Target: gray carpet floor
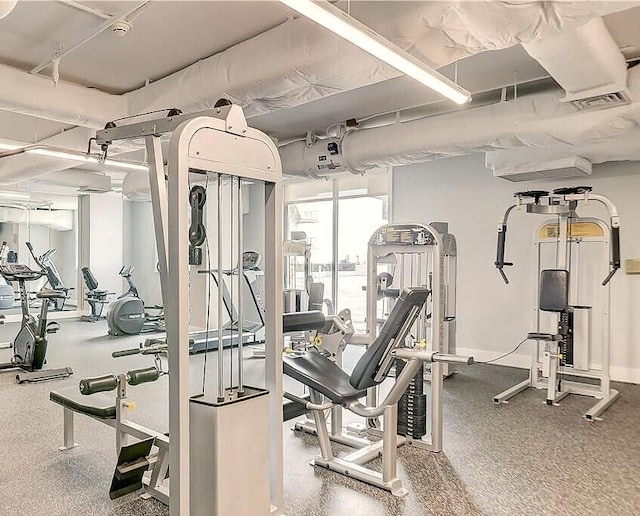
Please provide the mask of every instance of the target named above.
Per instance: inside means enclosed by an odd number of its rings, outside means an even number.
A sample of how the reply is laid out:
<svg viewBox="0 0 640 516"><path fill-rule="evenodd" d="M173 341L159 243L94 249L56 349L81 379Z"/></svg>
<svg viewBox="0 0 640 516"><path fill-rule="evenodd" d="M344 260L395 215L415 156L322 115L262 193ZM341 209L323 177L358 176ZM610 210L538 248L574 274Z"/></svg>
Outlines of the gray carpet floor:
<svg viewBox="0 0 640 516"><path fill-rule="evenodd" d="M445 382L445 450L437 455L406 446L399 450L400 474L411 494L400 500L385 492L331 472L309 466L309 462L317 453L316 438L291 431L291 424L285 424L285 510L288 515L537 515L640 515L640 386L617 384L621 397L605 414L603 422L589 423L581 416L595 401L571 395L558 407L546 407L542 391L526 391L507 405L493 406L491 396L527 377L523 370L480 364L463 369ZM157 502L129 495L113 502L107 496L115 461L115 441L113 429L90 419L77 417L75 438L81 446L66 452L57 451L62 442L62 408L48 400L49 391L77 383L83 377L152 365L150 357L111 358L111 351L138 345L141 337L107 338L105 322L91 324L65 320L59 333L51 336L48 360L50 367L71 365L76 373L70 379L33 385L15 385L12 373L0 374L0 516L42 515L166 515L169 510ZM138 402L132 420L161 431L168 430L167 397L167 376L155 382L130 389L130 397ZM191 358L194 393L200 389L203 355ZM247 360L247 382L260 382L262 364L260 360ZM14 323L0 327L0 341L10 340L18 328ZM215 355L208 355L208 384L214 382ZM0 360L8 360L10 352L2 349Z"/></svg>

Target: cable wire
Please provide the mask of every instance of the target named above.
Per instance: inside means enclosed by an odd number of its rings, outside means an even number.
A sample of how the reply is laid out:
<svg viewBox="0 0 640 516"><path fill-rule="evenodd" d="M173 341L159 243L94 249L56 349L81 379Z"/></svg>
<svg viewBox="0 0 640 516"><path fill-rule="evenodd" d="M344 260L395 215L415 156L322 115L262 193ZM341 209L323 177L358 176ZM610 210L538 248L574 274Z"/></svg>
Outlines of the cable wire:
<svg viewBox="0 0 640 516"><path fill-rule="evenodd" d="M202 385L202 392L205 393L207 359L209 348L210 317L211 299L211 294L210 290L211 286L211 275L210 271L207 275L207 305L206 320L205 343L205 350L203 366ZM205 246L207 257L207 267L210 268L210 252L208 236L205 225L204 229L205 233ZM209 178L207 173L205 184L205 193L208 188Z"/></svg>
<svg viewBox="0 0 640 516"><path fill-rule="evenodd" d="M474 363L483 364L487 364L495 362L503 358L505 358L516 352L523 344L529 340L528 337L524 339L514 348L514 349L509 352L491 360L485 361L477 361Z"/></svg>

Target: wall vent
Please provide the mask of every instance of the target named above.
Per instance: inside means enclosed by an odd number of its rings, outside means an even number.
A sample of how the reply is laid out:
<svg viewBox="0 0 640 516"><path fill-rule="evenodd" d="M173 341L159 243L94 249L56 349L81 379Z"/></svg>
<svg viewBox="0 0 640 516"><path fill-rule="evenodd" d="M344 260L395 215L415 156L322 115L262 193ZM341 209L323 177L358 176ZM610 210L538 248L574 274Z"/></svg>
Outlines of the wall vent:
<svg viewBox="0 0 640 516"><path fill-rule="evenodd" d="M78 192L85 193L85 194L96 193L106 193L111 191L111 189L109 188L103 188L91 186L81 186L78 188Z"/></svg>
<svg viewBox="0 0 640 516"><path fill-rule="evenodd" d="M626 91L620 91L616 92L610 93L574 100L572 101L573 105L580 111L603 109L625 105L630 103L631 101L630 97Z"/></svg>

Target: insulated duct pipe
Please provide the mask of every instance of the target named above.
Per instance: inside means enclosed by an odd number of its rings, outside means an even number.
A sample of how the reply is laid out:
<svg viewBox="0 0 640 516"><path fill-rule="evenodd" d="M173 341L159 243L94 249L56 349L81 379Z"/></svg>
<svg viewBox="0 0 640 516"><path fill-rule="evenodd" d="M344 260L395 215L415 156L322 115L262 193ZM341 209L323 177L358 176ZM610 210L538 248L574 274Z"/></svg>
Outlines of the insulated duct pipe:
<svg viewBox="0 0 640 516"><path fill-rule="evenodd" d="M158 108L177 107L190 111L210 107L220 96L227 96L244 107L247 117L299 105L313 100L395 77L398 73L336 36L325 31L308 20L299 17L134 92L119 96L60 82L56 88L50 80L5 67L0 68L0 109L88 127L101 126L109 120ZM480 51L510 47L516 44L546 38L570 27L581 24L598 15L631 7L635 3L601 2L573 2L519 3L486 1L480 2L436 2L380 3L375 10L354 4L351 10L353 15L417 57L438 67ZM18 156L0 164L0 175L6 183L72 167L73 163L52 159ZM86 132L81 128L68 130L64 137L70 149L84 148L87 141ZM38 143L64 147L57 136ZM353 170L366 170L369 165L365 164Z"/></svg>
<svg viewBox="0 0 640 516"><path fill-rule="evenodd" d="M294 19L137 90L121 95L114 95L62 82L55 86L51 80L4 66L0 67L0 109L70 124L96 128L113 119L156 109L180 107L185 113L207 108L224 95L243 106L247 117L297 105L340 92L396 77L399 73L305 18ZM501 2L485 0L476 2L445 1L441 2L380 2L374 10L355 1L351 8L352 15L413 55L437 68L476 53L544 39L601 15L630 8L640 2Z"/></svg>
<svg viewBox="0 0 640 516"><path fill-rule="evenodd" d="M615 148L611 143L615 138L623 136L640 126L640 101L606 109L580 111L570 103L560 103L562 92L556 91L521 97L515 100L403 123L368 129L348 131L343 139L341 149L343 162L350 171L358 173L377 167L396 166L485 151L522 148L570 146L609 145L609 156L615 156ZM296 142L281 148L283 174L309 176L308 157L315 152L305 148L305 142ZM628 88L632 97L640 99L640 66L629 71ZM317 145L326 145L326 140L321 140Z"/></svg>

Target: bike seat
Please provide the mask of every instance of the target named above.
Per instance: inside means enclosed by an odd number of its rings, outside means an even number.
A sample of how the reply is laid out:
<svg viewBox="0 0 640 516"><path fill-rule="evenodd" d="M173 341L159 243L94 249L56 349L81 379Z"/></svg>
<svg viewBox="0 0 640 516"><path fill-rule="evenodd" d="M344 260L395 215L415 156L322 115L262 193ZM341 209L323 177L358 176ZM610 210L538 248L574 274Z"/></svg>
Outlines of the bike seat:
<svg viewBox="0 0 640 516"><path fill-rule="evenodd" d="M41 289L36 295L37 298L42 299L54 299L67 298L64 292L60 290L48 289Z"/></svg>

